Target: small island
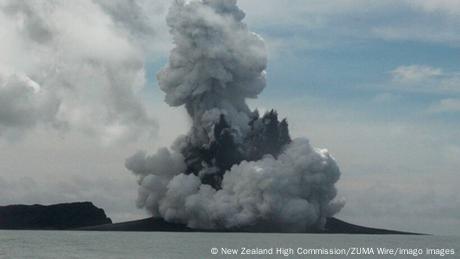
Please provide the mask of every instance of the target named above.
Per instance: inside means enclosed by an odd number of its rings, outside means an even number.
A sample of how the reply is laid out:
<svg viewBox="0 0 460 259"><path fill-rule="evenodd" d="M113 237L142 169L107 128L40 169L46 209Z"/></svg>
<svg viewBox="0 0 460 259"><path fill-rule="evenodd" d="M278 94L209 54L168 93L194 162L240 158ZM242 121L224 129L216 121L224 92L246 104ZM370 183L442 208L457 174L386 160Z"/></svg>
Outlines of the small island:
<svg viewBox="0 0 460 259"><path fill-rule="evenodd" d="M19 230L66 230L98 225L109 224L113 221L106 215L104 210L95 206L92 202L78 202L76 203L71 203L48 205L16 205L0 206L0 229Z"/></svg>

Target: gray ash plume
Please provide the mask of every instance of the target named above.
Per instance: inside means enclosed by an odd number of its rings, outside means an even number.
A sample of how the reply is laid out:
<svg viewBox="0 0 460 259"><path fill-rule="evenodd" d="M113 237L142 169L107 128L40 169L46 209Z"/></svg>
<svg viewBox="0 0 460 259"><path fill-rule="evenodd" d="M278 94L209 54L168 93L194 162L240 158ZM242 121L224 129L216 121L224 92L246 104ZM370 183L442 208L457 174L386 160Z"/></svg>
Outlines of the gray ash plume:
<svg viewBox="0 0 460 259"><path fill-rule="evenodd" d="M137 205L148 210L154 216L161 217L170 222L183 223L192 228L209 229L247 229L290 232L298 232L323 228L326 219L339 211L344 204L335 200L337 192L335 186L341 171L326 150L312 148L307 139L291 139L287 121L279 119L274 109L260 116L257 110L251 111L245 100L249 98L256 98L264 88L267 61L265 45L261 37L251 32L242 21L245 15L238 7L235 0L200 0L184 1L176 0L170 9L167 19L175 46L170 55L169 63L157 76L161 88L166 94L165 101L172 106L184 106L192 119L191 129L187 135L179 137L170 149L162 148L154 156L140 152L126 160L126 167L139 177L139 193Z"/></svg>

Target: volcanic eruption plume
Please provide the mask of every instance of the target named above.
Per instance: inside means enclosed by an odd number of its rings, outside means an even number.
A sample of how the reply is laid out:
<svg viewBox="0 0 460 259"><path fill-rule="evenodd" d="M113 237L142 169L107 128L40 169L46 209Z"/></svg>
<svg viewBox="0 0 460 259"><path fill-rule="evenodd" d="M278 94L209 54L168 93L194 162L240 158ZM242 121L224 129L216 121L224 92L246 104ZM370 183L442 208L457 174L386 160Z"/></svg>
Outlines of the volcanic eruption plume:
<svg viewBox="0 0 460 259"><path fill-rule="evenodd" d="M148 210L154 217L161 217L170 222L182 223L192 228L267 231L300 232L323 228L326 219L339 211L344 204L334 200L337 193L334 185L340 177L340 171L334 160L326 150L312 148L307 139L291 139L286 120L279 120L277 113L273 110L261 115L256 110L252 112L244 100L248 98L256 98L265 86L265 73L267 59L264 41L257 34L250 32L242 21L245 15L238 7L235 0L198 0L188 1L176 0L170 9L167 20L176 47L171 51L168 65L157 75L160 87L166 94L166 102L173 107L184 105L193 122L188 134L177 139L170 149L163 148L151 156L141 152L127 159L126 167L139 177L139 192L137 205Z"/></svg>

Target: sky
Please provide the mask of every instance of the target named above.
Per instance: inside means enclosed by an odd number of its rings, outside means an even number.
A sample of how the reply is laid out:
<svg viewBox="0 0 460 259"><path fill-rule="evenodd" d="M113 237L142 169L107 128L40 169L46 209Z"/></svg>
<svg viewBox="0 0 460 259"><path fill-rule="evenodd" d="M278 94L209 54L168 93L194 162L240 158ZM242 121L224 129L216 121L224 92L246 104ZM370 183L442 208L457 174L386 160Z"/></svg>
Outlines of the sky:
<svg viewBox="0 0 460 259"><path fill-rule="evenodd" d="M264 37L267 45L269 58L267 87L258 99L248 101L252 107L261 110L277 109L281 116L289 120L292 137L308 137L314 146L328 149L340 166L342 175L337 187L346 204L337 217L361 225L446 235L458 235L460 228L460 194L456 191L459 180L460 150L460 61L460 2L445 0L398 0L380 1L346 0L325 1L315 0L238 0L239 5L245 11L248 28ZM164 94L157 88L156 73L166 64L172 43L164 20L170 1L106 1L102 0L56 1L18 1L0 0L0 77L0 204L25 203L49 203L89 200L101 207L116 221L141 218L148 215L134 206L137 193L136 179L124 167L124 160L138 150L153 152L159 147L169 146L178 134L186 133L190 122L182 108L170 108L163 102Z"/></svg>

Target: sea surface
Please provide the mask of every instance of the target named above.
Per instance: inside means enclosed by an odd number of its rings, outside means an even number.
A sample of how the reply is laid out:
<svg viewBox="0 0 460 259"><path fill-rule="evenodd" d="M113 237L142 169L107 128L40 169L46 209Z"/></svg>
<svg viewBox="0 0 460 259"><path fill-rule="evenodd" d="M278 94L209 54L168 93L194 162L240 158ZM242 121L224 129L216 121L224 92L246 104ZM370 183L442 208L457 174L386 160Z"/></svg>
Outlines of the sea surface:
<svg viewBox="0 0 460 259"><path fill-rule="evenodd" d="M216 233L175 233L153 232L100 232L60 231L0 231L0 258L29 258L34 259L47 258L120 258L124 259L151 258L188 258L287 258L460 258L460 237L426 236L373 235L277 234ZM447 256L446 251L456 253ZM390 253L392 248L396 255ZM431 254L427 256L428 248Z"/></svg>

